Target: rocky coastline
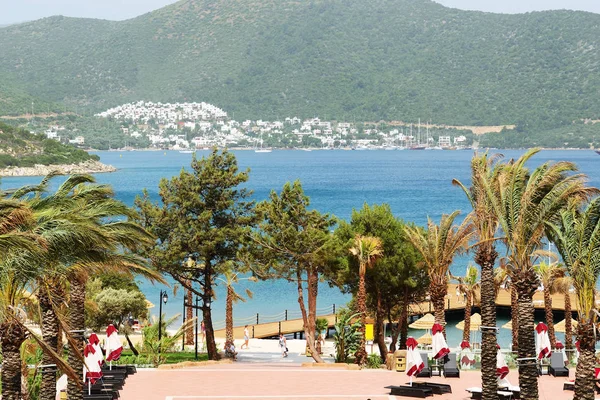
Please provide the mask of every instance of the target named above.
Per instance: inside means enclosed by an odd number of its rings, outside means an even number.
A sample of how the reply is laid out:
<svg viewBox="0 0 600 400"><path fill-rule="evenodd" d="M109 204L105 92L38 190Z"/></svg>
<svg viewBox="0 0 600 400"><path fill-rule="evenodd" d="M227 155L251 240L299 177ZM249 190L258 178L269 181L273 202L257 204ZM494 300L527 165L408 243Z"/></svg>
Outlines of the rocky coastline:
<svg viewBox="0 0 600 400"><path fill-rule="evenodd" d="M0 176L9 177L34 176L44 176L53 173L61 175L82 174L107 173L116 171L117 169L111 165L107 165L95 160L89 160L76 164L46 165L37 164L33 167L8 167L0 170Z"/></svg>

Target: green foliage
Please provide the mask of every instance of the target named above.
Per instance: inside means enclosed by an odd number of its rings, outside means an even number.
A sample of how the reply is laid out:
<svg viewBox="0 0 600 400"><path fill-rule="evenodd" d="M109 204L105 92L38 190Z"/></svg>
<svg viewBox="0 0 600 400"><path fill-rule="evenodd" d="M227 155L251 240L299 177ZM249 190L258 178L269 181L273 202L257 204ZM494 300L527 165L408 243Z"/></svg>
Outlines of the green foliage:
<svg viewBox="0 0 600 400"><path fill-rule="evenodd" d="M347 362L349 355L354 353L357 349L360 341L360 322L358 318L359 314L352 314L350 310L346 309L341 309L337 314L337 322L334 326L335 332L333 337L336 350L336 362Z"/></svg>
<svg viewBox="0 0 600 400"><path fill-rule="evenodd" d="M382 361L380 355L378 354L373 353L368 356L365 366L368 369L378 369L380 368L382 363L380 362Z"/></svg>
<svg viewBox="0 0 600 400"><path fill-rule="evenodd" d="M173 324L179 318L179 314L167 319L162 316L162 323L159 327L158 320L154 316L154 323L148 326L143 329L143 345L142 352L146 353L148 362L156 367L167 362L167 353L178 345L181 338L185 333L186 329L194 323L195 319L186 321L172 336L167 332L167 328ZM158 337L159 328L161 329L161 337L159 341Z"/></svg>
<svg viewBox="0 0 600 400"><path fill-rule="evenodd" d="M218 2L194 0L178 3L122 22L56 17L0 28L0 85L0 113L20 113L30 96L96 110L132 100L178 101L185 99L214 103L241 118L268 119L289 115L368 121L431 118L440 123L478 125L516 124L524 131L562 126L584 117L598 117L600 84L598 77L600 15L570 11L538 12L514 15L485 13L450 9L428 0L343 0L299 2Z"/></svg>
<svg viewBox="0 0 600 400"><path fill-rule="evenodd" d="M329 323L327 319L325 318L317 318L316 321L315 325L316 327L316 333L317 335L320 334L328 329Z"/></svg>
<svg viewBox="0 0 600 400"><path fill-rule="evenodd" d="M130 314L135 319L147 317L147 309L144 295L138 291L130 291L123 289L119 289L107 288L98 293L95 298L98 308L96 312L88 318L89 327L95 330L100 330L108 325L112 323L119 328L126 320Z"/></svg>

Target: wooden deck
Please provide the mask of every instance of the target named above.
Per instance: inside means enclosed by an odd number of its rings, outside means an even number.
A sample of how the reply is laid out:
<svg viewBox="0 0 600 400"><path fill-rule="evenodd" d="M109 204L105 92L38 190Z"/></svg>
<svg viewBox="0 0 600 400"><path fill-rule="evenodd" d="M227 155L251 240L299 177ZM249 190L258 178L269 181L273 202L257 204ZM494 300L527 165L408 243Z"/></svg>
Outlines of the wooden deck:
<svg viewBox="0 0 600 400"><path fill-rule="evenodd" d="M277 336L281 332L285 334L289 334L303 331L303 323L302 319L291 319L281 321L256 324L249 324L248 327L251 338L263 338ZM446 311L454 311L463 310L465 305L462 295L457 297L456 292L456 284L449 284L448 293L446 300ZM422 315L429 312L433 312L433 307L431 302L424 302L411 305L410 312L411 315ZM510 291L501 288L496 301L497 306L504 307L511 307ZM554 310L564 310L564 299L562 295L552 295L552 304ZM537 291L533 298L534 307L537 309L544 309L543 292ZM244 326L234 326L234 338L239 339L243 338L243 334ZM326 315L319 315L319 318L326 318L331 328L335 323L335 314L328 314ZM215 337L225 337L225 329L215 330ZM575 294L571 293L571 302L573 310L576 311L576 301Z"/></svg>

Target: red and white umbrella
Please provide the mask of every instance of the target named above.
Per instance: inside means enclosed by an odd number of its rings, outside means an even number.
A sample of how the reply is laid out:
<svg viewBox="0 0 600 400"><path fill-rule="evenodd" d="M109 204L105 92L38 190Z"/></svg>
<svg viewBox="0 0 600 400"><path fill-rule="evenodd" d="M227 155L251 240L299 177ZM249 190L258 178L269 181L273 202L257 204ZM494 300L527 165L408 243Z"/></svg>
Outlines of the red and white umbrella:
<svg viewBox="0 0 600 400"><path fill-rule="evenodd" d="M555 348L561 352L563 356L563 359L565 363L565 366L568 362L568 359L566 354L565 347L562 343L561 341L556 341L556 345Z"/></svg>
<svg viewBox="0 0 600 400"><path fill-rule="evenodd" d="M535 329L536 333L536 350L537 358L540 359L547 357L550 357L551 353L552 353L551 349L551 345L548 334L548 329L547 325L542 322L539 322Z"/></svg>
<svg viewBox="0 0 600 400"><path fill-rule="evenodd" d="M107 327L106 334L107 336L105 350L106 348L106 361L115 361L119 359L121 355L123 348L122 344L118 336L118 332L116 328L111 324Z"/></svg>
<svg viewBox="0 0 600 400"><path fill-rule="evenodd" d="M87 380L90 384L94 384L96 381L102 377L101 367L98 361L98 357L96 351L92 345L88 343L84 349L84 381Z"/></svg>
<svg viewBox="0 0 600 400"><path fill-rule="evenodd" d="M413 337L408 337L406 344L407 348L406 357L406 374L410 377L410 381L412 384L412 378L420 373L424 367L424 363L420 354L417 349L418 343Z"/></svg>
<svg viewBox="0 0 600 400"><path fill-rule="evenodd" d="M475 360L474 355L470 347L469 341L463 340L460 345L461 349L460 358L461 369L471 369L475 364Z"/></svg>
<svg viewBox="0 0 600 400"><path fill-rule="evenodd" d="M508 375L509 371L504 355L502 353L499 345L497 345L497 371L496 371L498 379L503 379Z"/></svg>
<svg viewBox="0 0 600 400"><path fill-rule="evenodd" d="M89 342L93 347L96 352L95 354L98 360L98 363L102 366L103 363L104 365L104 356L99 344L100 342L99 338L98 337L95 333L92 333L89 338L88 340Z"/></svg>
<svg viewBox="0 0 600 400"><path fill-rule="evenodd" d="M435 359L443 359L446 355L450 353L450 349L449 349L445 338L443 334L443 327L439 323L435 323L432 328L432 348L434 356L432 357Z"/></svg>

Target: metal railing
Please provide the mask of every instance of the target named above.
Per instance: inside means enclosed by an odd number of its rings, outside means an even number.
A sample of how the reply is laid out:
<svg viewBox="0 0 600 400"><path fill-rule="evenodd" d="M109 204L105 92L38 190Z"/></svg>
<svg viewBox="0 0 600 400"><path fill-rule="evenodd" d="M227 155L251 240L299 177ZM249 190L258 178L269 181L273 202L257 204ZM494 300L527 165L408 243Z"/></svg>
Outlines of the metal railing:
<svg viewBox="0 0 600 400"><path fill-rule="evenodd" d="M300 310L289 310L287 309L283 311L272 315L268 315L257 313L251 316L240 318L234 318L233 323L234 327L237 327L247 325L257 325L261 324L282 322L300 319L302 318L302 314ZM336 314L336 304L332 304L332 305L316 309L317 316ZM225 329L225 320L221 321L213 321L213 328L216 330Z"/></svg>

